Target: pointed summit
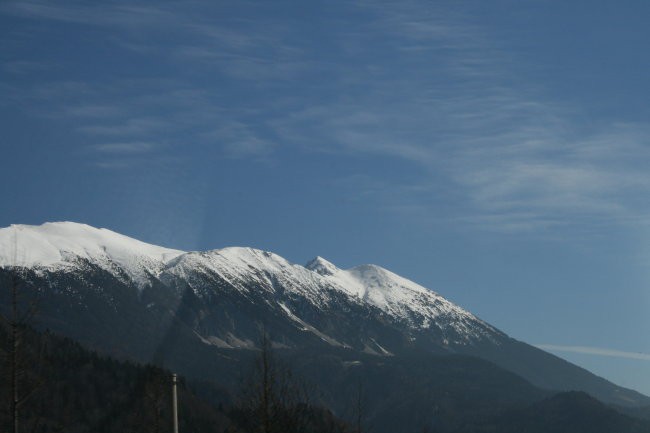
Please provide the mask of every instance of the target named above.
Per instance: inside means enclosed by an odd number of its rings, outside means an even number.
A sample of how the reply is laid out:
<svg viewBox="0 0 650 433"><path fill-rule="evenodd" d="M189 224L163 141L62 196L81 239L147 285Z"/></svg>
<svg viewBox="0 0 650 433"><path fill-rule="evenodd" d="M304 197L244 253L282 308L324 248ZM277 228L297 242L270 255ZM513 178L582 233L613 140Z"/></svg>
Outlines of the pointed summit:
<svg viewBox="0 0 650 433"><path fill-rule="evenodd" d="M324 276L333 275L339 269L335 265L323 258L319 256L308 262L304 267L319 274Z"/></svg>

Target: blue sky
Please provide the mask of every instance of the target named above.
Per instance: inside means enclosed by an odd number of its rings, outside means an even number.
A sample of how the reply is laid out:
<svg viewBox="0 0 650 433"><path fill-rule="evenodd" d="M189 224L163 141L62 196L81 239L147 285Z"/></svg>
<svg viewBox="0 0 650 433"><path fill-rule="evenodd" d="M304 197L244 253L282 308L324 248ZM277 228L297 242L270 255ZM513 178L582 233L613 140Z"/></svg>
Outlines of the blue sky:
<svg viewBox="0 0 650 433"><path fill-rule="evenodd" d="M539 345L621 384L650 394L650 238L650 107L650 58L648 54L650 2L629 0L620 4L601 1L386 1L88 2L28 0L0 2L0 103L2 166L0 173L0 225L70 220L112 229L152 243L184 249L208 249L240 244L274 251L300 264L319 254L342 267L374 262L434 289L517 338Z"/></svg>

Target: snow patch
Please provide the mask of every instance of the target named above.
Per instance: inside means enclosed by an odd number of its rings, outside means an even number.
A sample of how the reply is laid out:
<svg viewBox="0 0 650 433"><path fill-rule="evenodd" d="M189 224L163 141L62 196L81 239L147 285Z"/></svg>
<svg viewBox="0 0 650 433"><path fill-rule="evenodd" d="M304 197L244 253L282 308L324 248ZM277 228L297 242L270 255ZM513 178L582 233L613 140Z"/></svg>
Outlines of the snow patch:
<svg viewBox="0 0 650 433"><path fill-rule="evenodd" d="M374 344L382 355L387 356L393 356L395 355L391 352L387 350L377 342L374 338L370 337L370 339Z"/></svg>
<svg viewBox="0 0 650 433"><path fill-rule="evenodd" d="M245 339L241 339L235 336L231 333L228 333L224 339L212 335L210 336L203 336L196 331L193 332L204 344L215 346L219 348L228 349L247 349L251 350L256 348L255 344L251 340Z"/></svg>
<svg viewBox="0 0 650 433"><path fill-rule="evenodd" d="M277 303L287 315L290 319L302 326L301 330L310 332L316 335L329 344L333 346L348 348L351 346L343 344L321 332L314 327L308 324L293 314L287 306L283 303Z"/></svg>

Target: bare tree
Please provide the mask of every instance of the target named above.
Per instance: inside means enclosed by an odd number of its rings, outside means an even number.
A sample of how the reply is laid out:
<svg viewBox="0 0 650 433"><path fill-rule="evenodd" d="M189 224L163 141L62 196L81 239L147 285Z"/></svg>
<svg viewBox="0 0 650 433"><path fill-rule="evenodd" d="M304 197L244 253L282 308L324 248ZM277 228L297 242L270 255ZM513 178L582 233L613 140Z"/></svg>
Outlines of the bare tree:
<svg viewBox="0 0 650 433"><path fill-rule="evenodd" d="M260 338L260 351L255 363L254 369L243 391L240 406L244 413L253 415L247 422L252 430L262 433L286 433L299 432L306 423L310 406L309 401L309 394L305 385L294 376L289 368L281 364L273 355L271 340L266 331L263 331Z"/></svg>
<svg viewBox="0 0 650 433"><path fill-rule="evenodd" d="M0 315L5 325L8 329L8 340L7 361L9 373L8 377L10 394L9 417L11 421L11 433L20 433L20 409L37 390L42 384L42 379L32 379L31 383L27 383L27 375L35 372L36 368L28 369L30 352L25 337L25 333L36 312L37 304L35 299L27 303L21 301L21 269L16 266L3 268L8 273L9 301L9 310L7 315ZM37 355L38 360L34 361L34 365L40 365L40 359L43 350L42 346Z"/></svg>
<svg viewBox="0 0 650 433"><path fill-rule="evenodd" d="M166 382L163 377L155 376L145 385L145 391L144 395L145 401L145 407L150 413L150 422L148 426L148 431L152 433L161 433L163 424L162 420L163 410L167 407L169 398L166 392L168 387Z"/></svg>
<svg viewBox="0 0 650 433"><path fill-rule="evenodd" d="M355 432L358 433L362 433L363 406L362 395L363 395L363 391L361 379L359 378L357 390L356 402L355 407L356 407Z"/></svg>
<svg viewBox="0 0 650 433"><path fill-rule="evenodd" d="M364 402L363 385L361 377L358 378L355 400L354 405L354 433L363 433L364 406Z"/></svg>
<svg viewBox="0 0 650 433"><path fill-rule="evenodd" d="M171 416L168 410L172 402L169 379L168 375L164 371L152 366L146 366L142 383L134 389L132 397L135 400L130 404L132 411L127 420L126 433L162 433L170 431Z"/></svg>

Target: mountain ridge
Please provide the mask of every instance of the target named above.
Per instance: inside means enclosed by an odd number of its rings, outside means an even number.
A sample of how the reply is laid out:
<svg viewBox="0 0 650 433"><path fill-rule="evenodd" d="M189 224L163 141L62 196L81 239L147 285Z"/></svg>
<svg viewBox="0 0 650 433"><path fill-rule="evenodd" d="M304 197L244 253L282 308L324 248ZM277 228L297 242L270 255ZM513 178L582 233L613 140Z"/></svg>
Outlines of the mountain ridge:
<svg viewBox="0 0 650 433"><path fill-rule="evenodd" d="M560 390L583 390L607 402L630 406L649 405L650 398L613 384L561 359L514 339L436 293L379 266L365 264L344 271L319 256L304 266L294 264L274 253L245 247L231 247L201 252L186 252L149 245L107 230L74 223L51 223L41 226L14 226L0 230L0 272L9 273L12 246L25 253L24 257L39 257L37 249L43 244L34 233L43 233L61 244L56 261L24 267L24 284L44 298L42 317L44 325L99 349L148 361L163 355L191 374L201 365L239 356L236 352L255 349L261 328L272 333L274 346L286 350L308 350L320 353L343 350L383 357L400 356L405 353L459 354L479 357L517 374L539 387ZM200 359L192 360L180 355L179 347L195 352ZM86 240L75 243L72 235L77 229L96 244ZM141 247L147 254L133 253Z"/></svg>
<svg viewBox="0 0 650 433"><path fill-rule="evenodd" d="M322 285L321 277L328 285L361 301L372 305L397 318L409 320L414 327L429 328L439 315L455 315L459 321L451 323L461 333L470 333L470 327L464 321L478 322L496 333L496 329L434 292L377 265L363 264L346 270L340 269L325 259L318 257L309 263L317 269L294 264L274 253L248 247L228 247L204 251L181 251L145 243L109 230L72 222L54 222L38 226L18 225L0 229L0 266L10 266L11 248L18 247L21 266L37 268L52 268L73 266L77 258L83 258L100 265L110 272L121 274L114 265L125 269L127 274L139 285L146 285L149 281L146 274L152 274L159 278L164 272L182 277L190 270L201 269L208 273L213 272L237 286L241 283L242 276L249 277L250 269L256 269L258 278L265 279L260 273L279 273L293 279L291 287L310 287L312 299L315 303L321 302L319 289L314 289L314 281ZM45 248L45 254L36 252ZM12 233L15 244L11 244ZM466 335L469 340L474 336Z"/></svg>

